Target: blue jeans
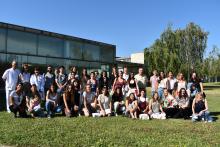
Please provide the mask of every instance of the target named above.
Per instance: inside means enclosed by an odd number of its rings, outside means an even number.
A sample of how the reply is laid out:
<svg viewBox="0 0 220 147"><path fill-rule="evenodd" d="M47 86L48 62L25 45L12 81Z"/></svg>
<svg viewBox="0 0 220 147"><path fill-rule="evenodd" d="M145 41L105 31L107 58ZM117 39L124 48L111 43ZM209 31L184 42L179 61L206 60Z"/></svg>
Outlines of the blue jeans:
<svg viewBox="0 0 220 147"><path fill-rule="evenodd" d="M207 111L206 111L201 114L203 115L192 115L192 120L193 122L197 121L202 120L206 121L211 122L213 121L212 117L211 117L209 112Z"/></svg>
<svg viewBox="0 0 220 147"><path fill-rule="evenodd" d="M47 101L46 100L45 108L46 106L47 115L50 115L54 113L60 113L62 111L61 106L54 106L53 102Z"/></svg>
<svg viewBox="0 0 220 147"><path fill-rule="evenodd" d="M158 94L160 99L162 99L163 95L163 90L164 92L163 88L159 87L158 90Z"/></svg>

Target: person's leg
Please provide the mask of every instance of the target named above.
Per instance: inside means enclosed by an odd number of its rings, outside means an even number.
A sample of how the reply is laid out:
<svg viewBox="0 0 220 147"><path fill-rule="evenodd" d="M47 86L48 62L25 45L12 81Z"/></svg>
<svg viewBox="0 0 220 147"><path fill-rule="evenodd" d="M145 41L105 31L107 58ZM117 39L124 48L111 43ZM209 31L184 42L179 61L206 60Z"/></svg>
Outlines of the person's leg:
<svg viewBox="0 0 220 147"><path fill-rule="evenodd" d="M46 106L46 110L48 117L51 117L52 113L52 102L48 101L46 101L45 108Z"/></svg>
<svg viewBox="0 0 220 147"><path fill-rule="evenodd" d="M114 111L117 116L117 114L119 106L119 102L114 102Z"/></svg>
<svg viewBox="0 0 220 147"><path fill-rule="evenodd" d="M10 101L10 94L12 90L7 90L6 88L6 108L7 112L11 113L9 112L11 112L9 108L10 104L9 105Z"/></svg>
<svg viewBox="0 0 220 147"><path fill-rule="evenodd" d="M211 117L209 112L207 111L204 112L205 120L205 121L210 122L214 121L213 120L212 117Z"/></svg>

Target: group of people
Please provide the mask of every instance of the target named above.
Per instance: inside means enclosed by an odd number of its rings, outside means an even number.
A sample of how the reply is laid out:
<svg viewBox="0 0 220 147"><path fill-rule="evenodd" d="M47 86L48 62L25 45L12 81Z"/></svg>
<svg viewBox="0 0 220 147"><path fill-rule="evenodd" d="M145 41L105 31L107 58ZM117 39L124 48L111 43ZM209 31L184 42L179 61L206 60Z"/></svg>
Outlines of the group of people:
<svg viewBox="0 0 220 147"><path fill-rule="evenodd" d="M129 117L133 119L155 119L178 118L191 119L194 121L203 120L207 122L212 122L212 119L209 114L208 109L208 105L204 91L202 81L197 77L196 73L192 73L191 79L188 83L181 72L175 78L170 70L166 77L165 72L160 72L159 76L156 70L152 73L153 75L148 79L144 72L142 67L139 67L137 74L130 72L129 74L127 67L124 67L123 70L118 71L115 66L112 69L112 73L108 74L105 70L99 75L98 71L91 72L88 76L86 67L83 69L81 74L79 74L77 69L74 65L70 70L69 74L66 74L64 65L58 68L53 70L53 67L49 65L46 73L42 73L38 67L34 68L34 74L30 73L28 64L23 64L22 71L18 70L16 61L12 61L12 68L6 70L2 77L5 82L6 98L7 112L13 112L15 117L27 117L29 113L33 117L42 117L46 116L49 118L54 117L57 112L68 117L85 115L86 116L100 117L109 116L116 116L121 115ZM148 83L151 85L151 95L147 96L146 92Z"/></svg>

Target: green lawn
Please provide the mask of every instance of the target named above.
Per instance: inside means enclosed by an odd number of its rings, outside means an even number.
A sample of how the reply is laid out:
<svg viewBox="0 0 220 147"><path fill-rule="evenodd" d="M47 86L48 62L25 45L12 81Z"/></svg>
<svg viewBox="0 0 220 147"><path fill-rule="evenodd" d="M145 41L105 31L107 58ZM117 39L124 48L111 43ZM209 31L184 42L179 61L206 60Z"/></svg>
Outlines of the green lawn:
<svg viewBox="0 0 220 147"><path fill-rule="evenodd" d="M209 123L199 122L193 123L189 120L176 119L162 120L152 120L148 121L138 120L133 120L123 117L99 118L90 118L82 117L74 118L58 117L51 119L44 118L30 119L13 118L12 114L9 114L5 112L0 112L0 145L25 146L191 146L220 146L220 83L215 84L205 84L208 102L209 102L209 109L217 120L213 123Z"/></svg>

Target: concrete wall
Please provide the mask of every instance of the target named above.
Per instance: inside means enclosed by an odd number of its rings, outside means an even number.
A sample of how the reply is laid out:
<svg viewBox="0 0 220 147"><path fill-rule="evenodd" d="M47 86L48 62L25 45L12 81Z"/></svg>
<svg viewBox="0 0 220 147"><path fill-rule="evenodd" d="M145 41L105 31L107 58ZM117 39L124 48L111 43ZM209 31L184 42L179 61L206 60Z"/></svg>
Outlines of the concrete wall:
<svg viewBox="0 0 220 147"><path fill-rule="evenodd" d="M135 54L131 54L131 62L134 63L144 64L144 53L133 53Z"/></svg>

